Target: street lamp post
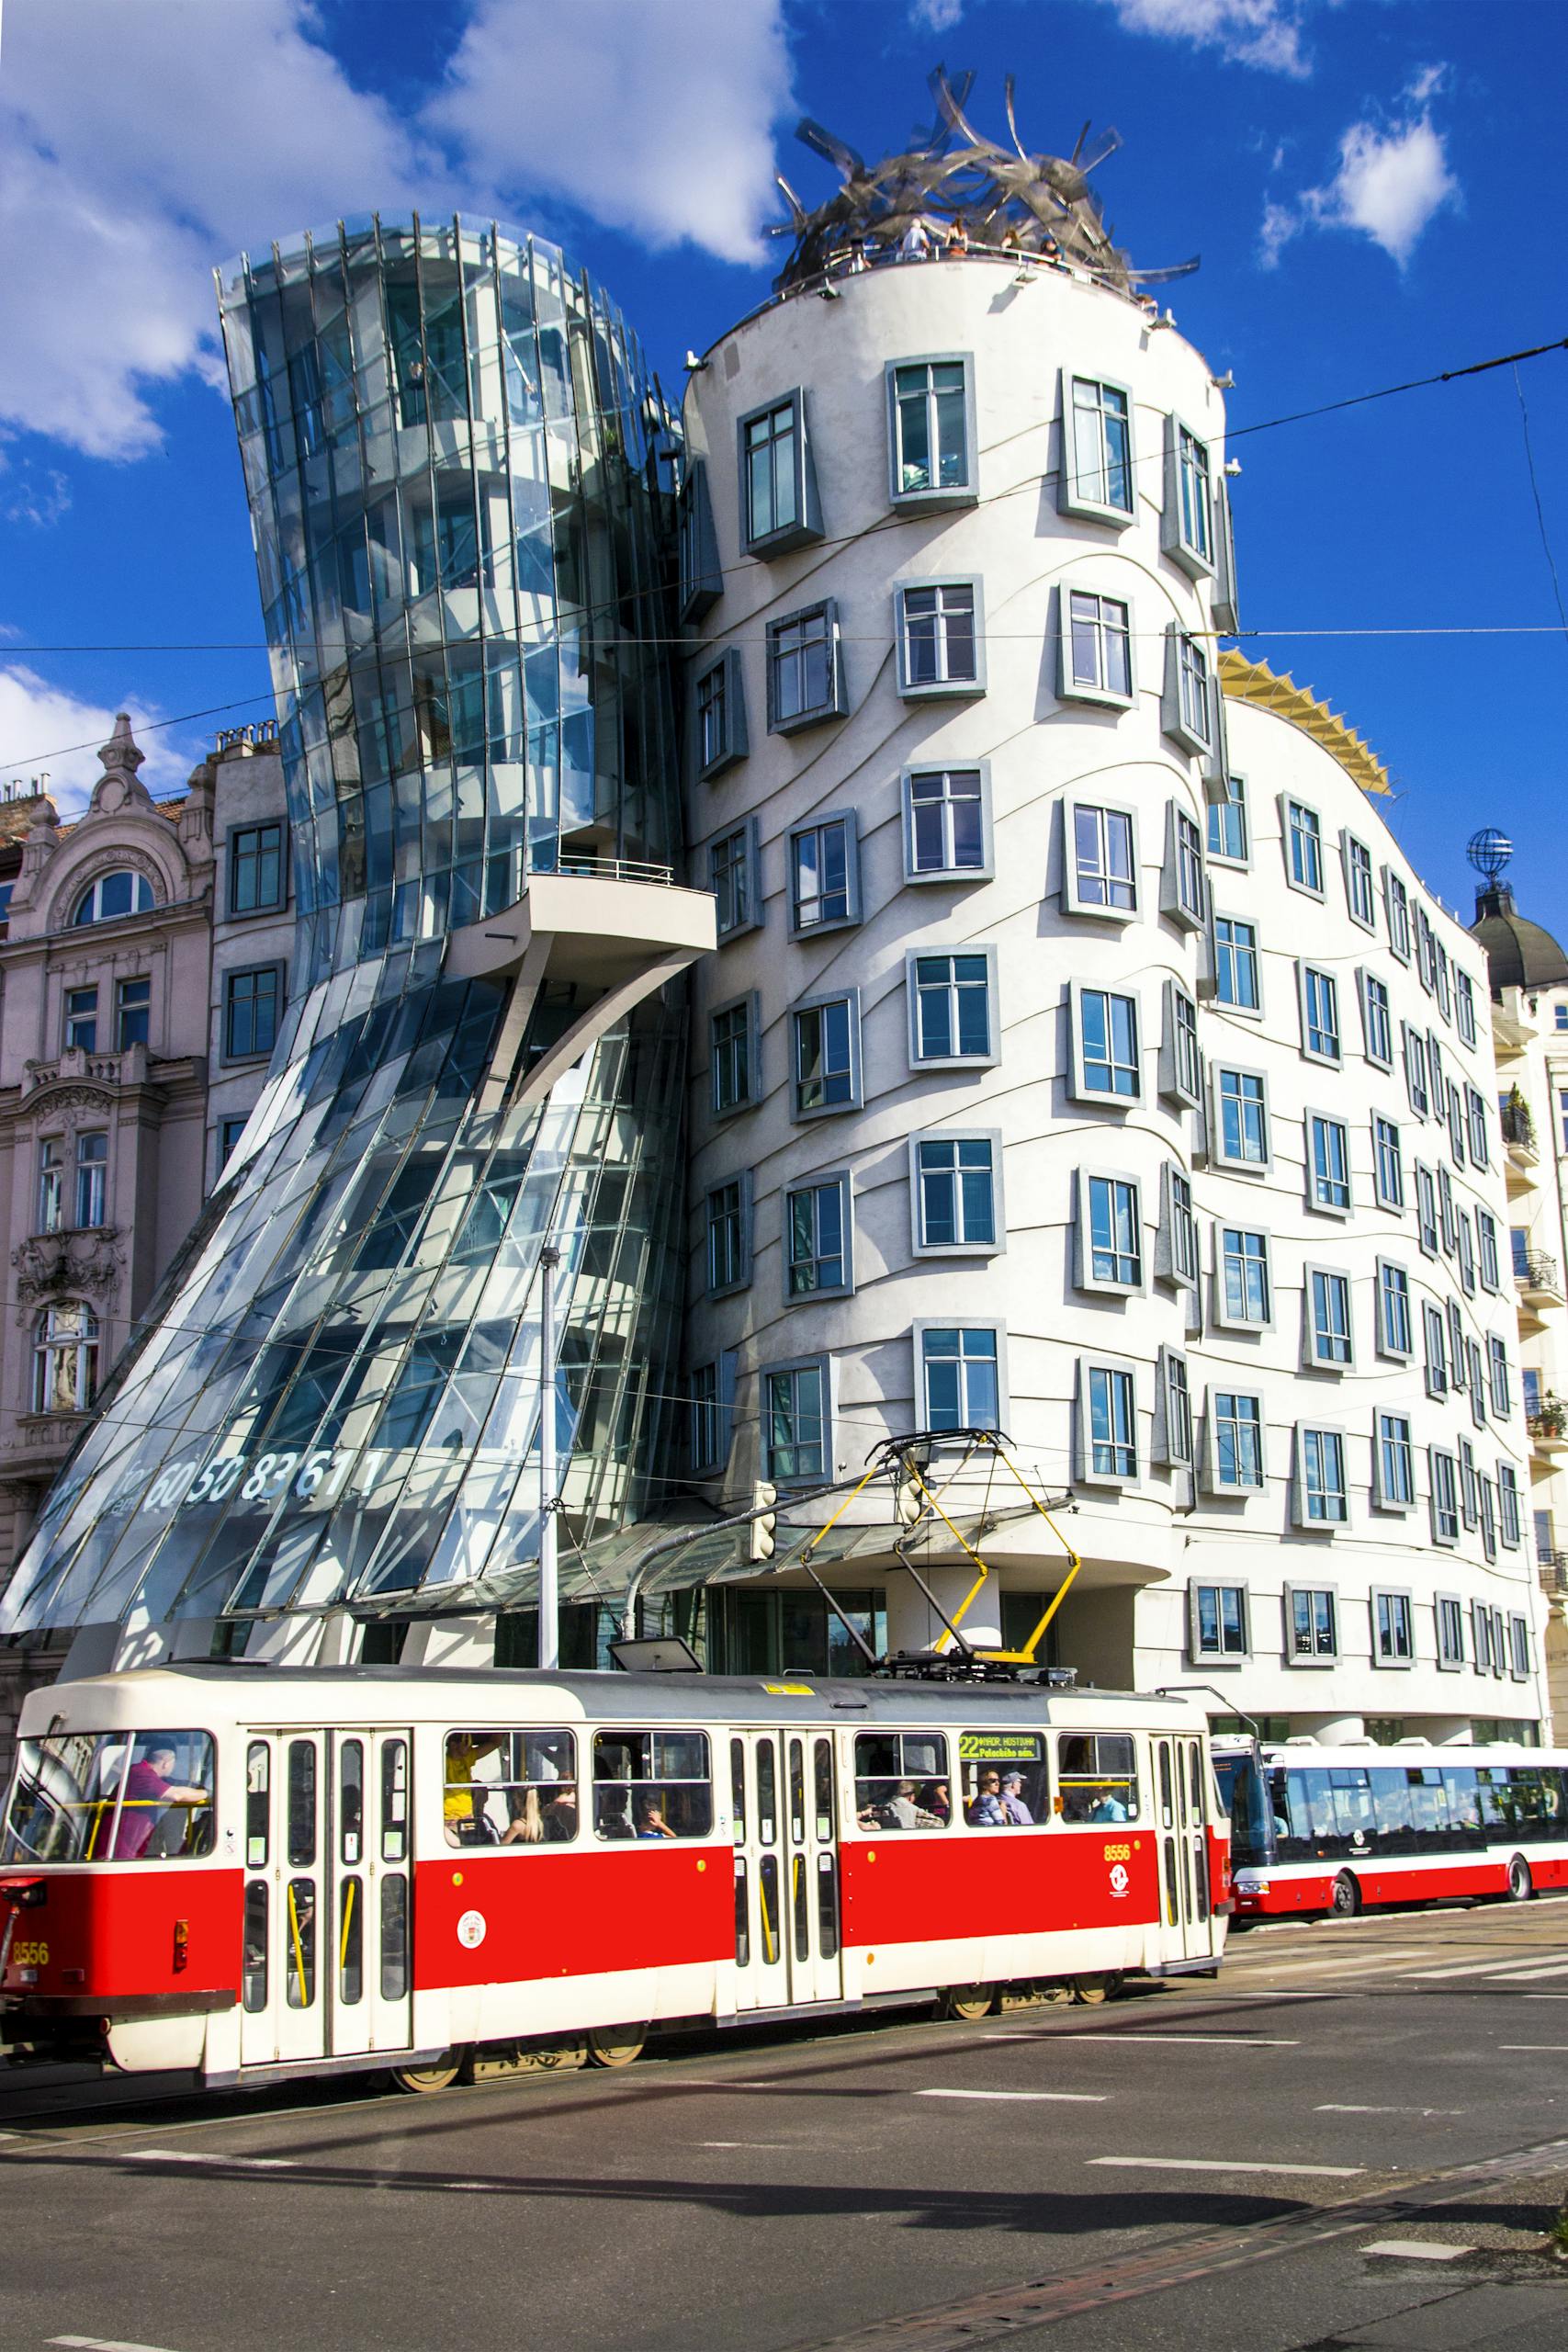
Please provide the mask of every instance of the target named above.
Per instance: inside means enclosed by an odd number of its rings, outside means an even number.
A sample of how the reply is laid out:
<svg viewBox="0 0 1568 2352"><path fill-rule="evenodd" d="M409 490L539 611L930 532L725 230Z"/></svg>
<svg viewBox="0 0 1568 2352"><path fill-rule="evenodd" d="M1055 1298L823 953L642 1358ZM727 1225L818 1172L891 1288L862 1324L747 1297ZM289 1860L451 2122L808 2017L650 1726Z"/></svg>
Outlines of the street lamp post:
<svg viewBox="0 0 1568 2352"><path fill-rule="evenodd" d="M539 1510L537 1659L540 1669L553 1670L558 1667L558 1599L557 1544L556 1346L554 1317L554 1273L559 1263L559 1251L547 1242L540 1250L540 1370Z"/></svg>

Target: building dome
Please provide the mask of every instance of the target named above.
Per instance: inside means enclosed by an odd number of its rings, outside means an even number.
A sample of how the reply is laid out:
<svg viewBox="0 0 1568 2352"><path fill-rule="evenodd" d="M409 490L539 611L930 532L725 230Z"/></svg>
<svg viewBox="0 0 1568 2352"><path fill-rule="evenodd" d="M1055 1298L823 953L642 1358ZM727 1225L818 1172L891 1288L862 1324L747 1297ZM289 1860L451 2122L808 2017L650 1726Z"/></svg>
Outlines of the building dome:
<svg viewBox="0 0 1568 2352"><path fill-rule="evenodd" d="M1533 992L1568 984L1568 955L1551 933L1517 914L1512 890L1504 884L1476 893L1476 919L1470 930L1487 953L1493 995L1511 987Z"/></svg>

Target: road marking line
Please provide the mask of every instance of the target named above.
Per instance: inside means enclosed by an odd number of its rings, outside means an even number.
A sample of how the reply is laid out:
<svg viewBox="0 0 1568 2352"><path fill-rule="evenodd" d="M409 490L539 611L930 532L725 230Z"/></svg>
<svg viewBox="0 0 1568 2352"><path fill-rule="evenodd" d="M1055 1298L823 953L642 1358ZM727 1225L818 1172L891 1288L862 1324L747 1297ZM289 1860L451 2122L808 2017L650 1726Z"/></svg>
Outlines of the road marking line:
<svg viewBox="0 0 1568 2352"><path fill-rule="evenodd" d="M1266 1972L1311 1973L1344 1972L1348 1968L1368 1966L1373 1962L1431 1956L1432 1947L1409 1947L1370 1952L1349 1958L1345 1955L1297 1961L1286 1958L1271 1958L1260 1963Z"/></svg>
<svg viewBox="0 0 1568 2352"><path fill-rule="evenodd" d="M1527 1993L1523 1997L1537 1999L1552 2000L1568 1999L1568 1994L1551 1994Z"/></svg>
<svg viewBox="0 0 1568 2352"><path fill-rule="evenodd" d="M296 2160L261 2157L209 2152L168 2151L158 2148L127 2152L126 2161L143 2161L188 2165L210 2165L246 2169L280 2169L294 2168Z"/></svg>
<svg viewBox="0 0 1568 2352"><path fill-rule="evenodd" d="M1156 2033L1128 2028L1075 2030L1048 2036L1050 2040L1069 2039L1089 2040L1104 2044L1131 2045L1146 2043L1218 2045L1249 2047L1299 2047L1298 2040L1242 2035L1191 2033Z"/></svg>
<svg viewBox="0 0 1568 2352"><path fill-rule="evenodd" d="M1499 1969L1488 1973L1495 1974L1506 1974L1517 1981L1568 1973L1568 1962L1560 1960L1540 1964L1532 1964L1527 1967L1512 1964L1506 1970Z"/></svg>
<svg viewBox="0 0 1568 2352"><path fill-rule="evenodd" d="M82 2335L67 2335L47 2339L48 2344L54 2346L77 2347L79 2352L166 2352L166 2347L159 2347L116 2339L97 2339Z"/></svg>
<svg viewBox="0 0 1568 2352"><path fill-rule="evenodd" d="M1021 2090L925 2088L915 2092L916 2096L954 2099L1046 2101L1064 2103L1106 2103L1109 2095L1078 2094L1051 2091Z"/></svg>
<svg viewBox="0 0 1568 2352"><path fill-rule="evenodd" d="M710 2141L694 2143L705 2149L716 2150L771 2150L780 2148L787 2144L784 2143L750 2143L726 2141Z"/></svg>
<svg viewBox="0 0 1568 2352"><path fill-rule="evenodd" d="M1568 2050L1568 2044L1504 2044L1498 2046L1501 2051L1522 2052L1557 2052Z"/></svg>
<svg viewBox="0 0 1568 2352"><path fill-rule="evenodd" d="M1103 2156L1086 2160L1090 2166L1292 2176L1309 2176L1347 2179L1362 2174L1366 2167L1207 2159L1185 2159L1148 2156Z"/></svg>
<svg viewBox="0 0 1568 2352"><path fill-rule="evenodd" d="M1501 1963L1486 1958L1478 1958L1460 1963L1451 1963L1437 1969L1406 1972L1414 1981L1432 1981L1472 1974L1502 1975L1568 1973L1568 1963L1554 1961L1542 1965L1535 1956Z"/></svg>
<svg viewBox="0 0 1568 2352"><path fill-rule="evenodd" d="M1443 2262L1458 2259L1474 2251L1472 2246L1396 2239L1388 2239L1371 2243L1361 2250L1369 2256Z"/></svg>
<svg viewBox="0 0 1568 2352"><path fill-rule="evenodd" d="M1314 2112L1342 2113L1362 2115L1402 2115L1426 2118L1436 2117L1458 2117L1465 2114L1466 2110L1445 2110L1396 2106L1358 2105L1323 2102L1314 2109Z"/></svg>

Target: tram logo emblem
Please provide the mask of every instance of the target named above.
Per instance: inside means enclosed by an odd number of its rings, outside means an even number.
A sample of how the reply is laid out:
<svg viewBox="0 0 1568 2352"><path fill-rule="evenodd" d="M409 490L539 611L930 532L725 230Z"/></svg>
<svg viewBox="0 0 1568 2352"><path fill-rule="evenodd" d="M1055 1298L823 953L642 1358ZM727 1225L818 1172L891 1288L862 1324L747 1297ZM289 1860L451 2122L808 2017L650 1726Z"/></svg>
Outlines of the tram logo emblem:
<svg viewBox="0 0 1568 2352"><path fill-rule="evenodd" d="M465 1949L475 1950L483 1943L487 1931L487 1922L483 1914L475 1909L469 1909L461 1916L457 1926L457 1939Z"/></svg>
<svg viewBox="0 0 1568 2352"><path fill-rule="evenodd" d="M1122 1898L1127 1894L1130 1885L1130 1873L1124 1863L1118 1861L1111 1866L1109 1873L1111 1891L1114 1897Z"/></svg>

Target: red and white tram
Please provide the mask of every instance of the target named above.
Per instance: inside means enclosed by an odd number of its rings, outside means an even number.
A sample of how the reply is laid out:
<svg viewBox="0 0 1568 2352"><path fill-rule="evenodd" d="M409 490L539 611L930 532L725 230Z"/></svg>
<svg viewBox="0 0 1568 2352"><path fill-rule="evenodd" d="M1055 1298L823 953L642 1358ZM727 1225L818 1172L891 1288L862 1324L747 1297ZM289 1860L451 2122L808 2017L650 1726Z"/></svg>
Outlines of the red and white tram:
<svg viewBox="0 0 1568 2352"><path fill-rule="evenodd" d="M1280 1746L1215 1742L1214 1769L1231 1816L1235 1907L1238 1918L1332 1911L1349 1916L1364 1907L1487 1895L1524 1900L1539 1889L1568 1886L1568 1752L1508 1746L1321 1746L1307 1739Z"/></svg>
<svg viewBox="0 0 1568 2352"><path fill-rule="evenodd" d="M0 2030L21 2052L94 2052L123 2070L187 2069L207 2085L379 2064L410 2087L438 2087L478 2056L488 2065L542 2052L623 2061L659 2020L730 2022L938 1994L956 2015L983 2014L1003 1984L1103 1986L1124 1974L1216 1971L1229 1908L1227 1829L1194 1702L991 1682L769 1680L681 1674L292 1670L199 1664L85 1679L29 1696L0 1845Z"/></svg>

